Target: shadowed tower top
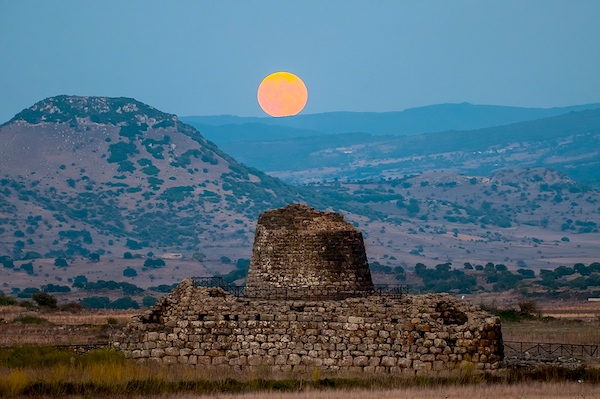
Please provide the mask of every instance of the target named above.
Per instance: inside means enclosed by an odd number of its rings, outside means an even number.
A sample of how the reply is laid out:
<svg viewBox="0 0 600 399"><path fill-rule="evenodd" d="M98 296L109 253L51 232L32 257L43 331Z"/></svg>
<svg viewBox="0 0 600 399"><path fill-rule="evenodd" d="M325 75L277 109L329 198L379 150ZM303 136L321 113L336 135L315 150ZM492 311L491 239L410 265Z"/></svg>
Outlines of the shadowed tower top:
<svg viewBox="0 0 600 399"><path fill-rule="evenodd" d="M257 224L252 257L247 279L246 296L257 298L274 299L291 298L306 299L322 297L342 297L358 296L373 289L371 276L366 256L362 234L353 226L344 220L341 214L319 211L302 204L294 204L279 209L268 211L260 215Z"/></svg>

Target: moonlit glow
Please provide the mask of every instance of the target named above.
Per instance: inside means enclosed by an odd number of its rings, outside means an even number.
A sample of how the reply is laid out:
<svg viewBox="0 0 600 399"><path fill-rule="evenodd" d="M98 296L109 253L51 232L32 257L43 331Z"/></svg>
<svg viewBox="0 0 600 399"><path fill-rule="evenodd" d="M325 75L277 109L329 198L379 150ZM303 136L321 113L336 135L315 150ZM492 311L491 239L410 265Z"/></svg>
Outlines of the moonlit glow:
<svg viewBox="0 0 600 399"><path fill-rule="evenodd" d="M298 114L304 107L307 101L308 95L307 89L303 81L297 76L288 72L276 72L264 78L258 89L257 96L259 104L264 111L271 116L276 117L292 116Z"/></svg>

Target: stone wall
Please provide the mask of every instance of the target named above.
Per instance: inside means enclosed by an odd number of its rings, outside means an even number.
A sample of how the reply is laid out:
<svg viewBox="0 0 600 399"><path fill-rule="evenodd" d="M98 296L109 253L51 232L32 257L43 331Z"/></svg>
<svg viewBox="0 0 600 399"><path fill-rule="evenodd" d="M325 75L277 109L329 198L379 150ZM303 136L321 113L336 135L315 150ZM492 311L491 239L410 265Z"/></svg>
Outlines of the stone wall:
<svg viewBox="0 0 600 399"><path fill-rule="evenodd" d="M350 224L346 222L340 214L318 211L303 205L296 204L263 213L258 219L251 262L246 283L246 296L254 298L272 299L276 298L285 299L335 296L340 297L360 296L364 292L373 290L373 286L364 246L362 234Z"/></svg>
<svg viewBox="0 0 600 399"><path fill-rule="evenodd" d="M250 300L236 297L218 288L194 287L192 280L184 280L175 291L164 297L145 314L134 319L124 331L112 337L112 345L132 358L169 363L179 363L237 371L268 367L274 372L305 372L314 368L330 371L418 374L464 367L486 370L499 368L503 357L503 348L499 318L492 316L475 306L444 294L434 294L396 298L381 296L322 301Z"/></svg>

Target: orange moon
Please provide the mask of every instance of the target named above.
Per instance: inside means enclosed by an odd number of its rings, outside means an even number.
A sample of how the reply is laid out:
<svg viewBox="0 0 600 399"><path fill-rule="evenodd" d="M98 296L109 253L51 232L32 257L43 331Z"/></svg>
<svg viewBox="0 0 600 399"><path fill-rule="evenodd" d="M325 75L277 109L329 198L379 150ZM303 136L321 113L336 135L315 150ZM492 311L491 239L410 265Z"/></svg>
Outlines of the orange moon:
<svg viewBox="0 0 600 399"><path fill-rule="evenodd" d="M308 97L308 91L303 81L297 76L288 72L276 72L265 77L259 86L257 94L257 98L260 106L269 116L278 117L292 116L297 114L305 107Z"/></svg>

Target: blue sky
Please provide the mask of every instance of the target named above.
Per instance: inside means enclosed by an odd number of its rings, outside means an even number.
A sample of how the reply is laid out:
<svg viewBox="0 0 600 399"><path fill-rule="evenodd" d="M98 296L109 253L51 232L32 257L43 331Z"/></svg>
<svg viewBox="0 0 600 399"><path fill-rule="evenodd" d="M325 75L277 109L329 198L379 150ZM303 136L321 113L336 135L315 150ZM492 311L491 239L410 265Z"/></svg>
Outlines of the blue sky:
<svg viewBox="0 0 600 399"><path fill-rule="evenodd" d="M61 94L133 97L167 112L185 115L233 114L243 116L264 116L256 100L256 89L264 76L279 70L291 71L305 80L310 98L303 113L335 111L390 111L438 103L461 102L537 107L548 107L600 102L600 0L563 0L386 1L322 0L281 1L125 0L82 1L76 0L0 0L0 123L45 97Z"/></svg>

